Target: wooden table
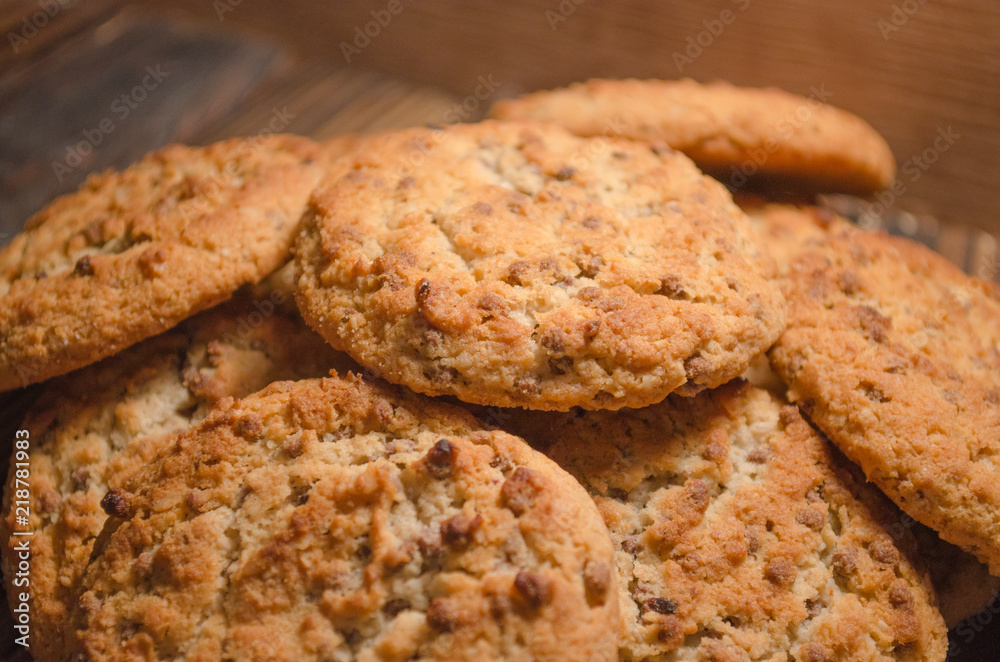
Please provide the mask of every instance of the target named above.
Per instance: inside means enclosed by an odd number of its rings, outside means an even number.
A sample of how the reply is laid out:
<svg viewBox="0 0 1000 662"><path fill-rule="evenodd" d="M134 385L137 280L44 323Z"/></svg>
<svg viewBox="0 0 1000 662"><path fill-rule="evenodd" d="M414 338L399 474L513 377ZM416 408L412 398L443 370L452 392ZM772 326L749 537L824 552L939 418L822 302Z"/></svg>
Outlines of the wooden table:
<svg viewBox="0 0 1000 662"><path fill-rule="evenodd" d="M472 94L486 80L496 97L596 76L725 78L741 84L773 84L804 94L818 84L833 92L832 102L862 115L887 136L901 164L906 193L893 201L882 222L891 230L927 242L972 273L997 280L1000 187L995 185L1000 137L1000 3L906 0L851 2L728 0L697 1L507 0L397 0L386 18L390 2L287 0L279 5L235 0L128 3L123 0L90 0L83 2L0 0L0 27L8 42L0 46L0 243L19 229L24 219L57 194L75 189L90 171L127 165L145 152L173 140L196 144L273 129L318 137L480 117L487 105ZM953 635L959 662L996 661L1000 656L1000 628L989 613ZM31 389L0 397L0 448L35 395ZM914 180L911 157L925 153L940 129L952 128L961 136ZM824 202L854 216L869 202L833 197ZM0 632L11 632L5 613Z"/></svg>

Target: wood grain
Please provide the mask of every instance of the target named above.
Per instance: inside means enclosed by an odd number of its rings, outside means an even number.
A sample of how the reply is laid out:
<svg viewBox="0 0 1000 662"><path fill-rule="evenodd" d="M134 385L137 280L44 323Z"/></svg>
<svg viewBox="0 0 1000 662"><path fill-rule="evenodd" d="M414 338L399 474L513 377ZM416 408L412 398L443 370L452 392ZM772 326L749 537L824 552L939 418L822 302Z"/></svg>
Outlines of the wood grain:
<svg viewBox="0 0 1000 662"><path fill-rule="evenodd" d="M359 30L376 34L359 53L351 54L351 67L374 67L411 79L443 86L462 97L470 92L479 75L492 75L511 91L544 88L596 76L725 79L744 85L774 85L809 96L812 87L828 90L831 103L862 115L887 137L901 165L900 183L906 190L891 201L898 208L1000 232L1000 188L994 185L1000 142L1000 7L996 0L873 0L831 3L820 0L546 0L454 0L424 1L400 0L401 11L384 28L375 23L371 11L381 12L389 2L286 0L279 15L264 3L240 3L223 21L282 34L296 49L313 57L347 64L340 44L352 44ZM936 161L925 170L912 160L933 148L939 129L950 128L960 136L946 151L927 154ZM196 0L158 1L207 20L220 20L208 3ZM673 54L684 54L691 42L694 58L678 67ZM730 11L734 20L718 29L722 11Z"/></svg>
<svg viewBox="0 0 1000 662"><path fill-rule="evenodd" d="M883 39L877 21L892 17L894 0L832 4L811 0L746 1L561 0L574 11L551 26L546 12L559 12L560 1L400 0L402 10L347 63L340 47L389 2L287 0L280 5L242 2L221 16L204 0L143 2L144 10L117 14L117 0L89 0L62 11L22 49L0 51L0 234L18 229L22 219L58 192L73 188L90 170L125 165L147 151L175 139L198 144L277 128L318 138L452 121L458 108L470 109L461 119L478 120L486 106L472 97L483 76L499 84L498 96L596 76L633 76L725 78L747 85L773 84L808 95L814 86L832 93L831 102L863 115L889 138L901 163L932 146L938 129L951 126L960 136L916 182L901 170L905 191L889 213L872 215L880 203L833 196L823 202L854 218L874 218L881 228L930 244L971 273L997 280L1000 189L993 184L1000 144L1000 8L994 1L927 0L900 28ZM134 85L135 74L157 61L168 61L178 75L121 122L65 182L57 182L51 167L80 133L109 116L111 100ZM995 662L1000 643L1000 628L994 623L952 632L956 662ZM6 456L14 432L38 388L0 395L0 456ZM735 18L679 73L673 57L728 7ZM0 0L0 26L7 34L38 8L37 0ZM0 658L13 650L12 639L0 638ZM10 632L9 614L0 608L0 630Z"/></svg>
<svg viewBox="0 0 1000 662"><path fill-rule="evenodd" d="M279 65L279 45L210 31L184 23L167 23L143 13L127 12L102 21L27 60L0 77L0 195L0 240L18 230L24 219L56 195L75 190L90 172L126 166L144 153L170 142L193 142L203 125L234 113L250 92Z"/></svg>

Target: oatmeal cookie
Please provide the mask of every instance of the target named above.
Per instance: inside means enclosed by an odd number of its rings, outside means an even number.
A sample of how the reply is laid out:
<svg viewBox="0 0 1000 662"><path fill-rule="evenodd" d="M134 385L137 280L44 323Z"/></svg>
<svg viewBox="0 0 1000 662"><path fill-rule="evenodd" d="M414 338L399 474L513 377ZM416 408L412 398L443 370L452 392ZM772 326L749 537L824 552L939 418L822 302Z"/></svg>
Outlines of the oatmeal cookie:
<svg viewBox="0 0 1000 662"><path fill-rule="evenodd" d="M29 525L18 527L13 506L13 471L8 480L0 529L4 570L9 583L17 560L13 547L21 538L10 538L11 531L31 530L32 651L37 662L64 660L63 642L67 615L79 594L79 580L107 516L101 504L108 492L121 488L127 477L154 458L172 436L205 416L213 403L222 398L249 395L276 380L323 376L332 368L344 370L355 364L331 348L293 313L284 312L292 297L274 289L269 295L254 299L238 294L236 300L204 312L161 335L147 340L115 356L48 383L21 425L30 435Z"/></svg>
<svg viewBox="0 0 1000 662"><path fill-rule="evenodd" d="M315 192L295 250L300 274L297 300L307 321L335 346L386 379L429 395L453 395L470 403L555 410L636 407L660 401L674 390L688 396L736 377L773 342L784 326L784 302L772 278L774 267L749 222L722 186L700 173L686 157L669 149L624 140L600 141L577 138L552 125L488 122L441 129L416 129L371 139L364 150L340 161Z"/></svg>
<svg viewBox="0 0 1000 662"><path fill-rule="evenodd" d="M838 222L826 232L823 242L809 242L791 265L785 289L791 307L789 327L769 354L773 368L789 386L789 397L800 405L813 422L909 515L937 531L946 540L971 552L1000 575L1000 344L1000 299L995 285L968 276L929 249L905 239L861 230Z"/></svg>
<svg viewBox="0 0 1000 662"><path fill-rule="evenodd" d="M541 91L495 104L489 116L500 119L531 119L561 124L578 136L622 137L651 142L662 142L690 156L698 165L739 189L749 175L793 181L819 190L868 193L888 187L895 177L895 162L888 144L870 125L857 116L819 101L778 90L738 87L722 82L704 84L691 80L594 80L556 90Z"/></svg>
<svg viewBox="0 0 1000 662"><path fill-rule="evenodd" d="M818 436L794 407L739 380L691 399L670 398L653 407L619 412L580 412L564 414L514 413L505 425L542 449L584 484L597 503L615 543L624 629L621 660L740 660L758 662L944 661L947 634L929 582L913 563L916 544L906 528L893 528L895 510L833 447Z"/></svg>
<svg viewBox="0 0 1000 662"><path fill-rule="evenodd" d="M103 501L112 516L97 543L72 620L70 652L94 660L477 660L613 660L616 651L617 599L611 540L591 499L571 477L519 439L503 432L482 430L467 413L398 388L348 377L276 383L244 400L223 402L200 424L175 438L172 449Z"/></svg>
<svg viewBox="0 0 1000 662"><path fill-rule="evenodd" d="M24 230L0 251L0 391L38 382L94 362L171 327L187 317L224 300L245 283L258 281L286 261L308 196L335 150L320 148L308 139L290 136L230 139L207 147L169 146L146 156L125 170L92 175L77 192L58 198L28 220Z"/></svg>

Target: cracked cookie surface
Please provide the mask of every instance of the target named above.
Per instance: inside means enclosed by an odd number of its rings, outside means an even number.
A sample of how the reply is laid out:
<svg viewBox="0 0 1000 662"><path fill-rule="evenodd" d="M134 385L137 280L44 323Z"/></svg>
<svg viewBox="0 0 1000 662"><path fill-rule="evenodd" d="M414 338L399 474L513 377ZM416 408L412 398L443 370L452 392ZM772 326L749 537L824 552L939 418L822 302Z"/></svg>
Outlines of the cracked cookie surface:
<svg viewBox="0 0 1000 662"><path fill-rule="evenodd" d="M1000 575L1000 299L995 285L968 276L932 251L906 239L862 231L845 223L835 223L822 232L822 240L807 240L790 267L785 288L790 305L790 325L769 354L774 371L789 385L789 397L800 404L816 425L910 516L937 531L942 538L971 552ZM812 226L797 236L815 236L817 228ZM818 222L803 214L803 224Z"/></svg>
<svg viewBox="0 0 1000 662"><path fill-rule="evenodd" d="M822 190L864 193L886 188L895 177L895 162L888 144L870 125L857 116L819 101L774 89L743 88L720 82L704 84L689 80L605 80L595 79L557 90L541 91L495 104L489 116L500 119L531 119L561 124L575 134L585 136L617 136L652 142L662 142L690 156L699 166L738 187L748 173L793 180Z"/></svg>
<svg viewBox="0 0 1000 662"><path fill-rule="evenodd" d="M296 262L301 272L297 300L307 321L335 346L386 379L430 395L452 395L475 404L557 410L635 407L659 401L674 390L689 395L732 379L773 342L784 326L784 303L772 277L774 266L747 220L721 185L700 173L686 157L672 150L623 140L588 140L574 137L557 127L523 123L488 122L437 129L417 129L370 139L364 152L339 161L315 193L296 247Z"/></svg>
<svg viewBox="0 0 1000 662"><path fill-rule="evenodd" d="M105 527L83 579L84 591L73 615L70 651L93 659L209 660L615 660L617 605L611 541L591 499L571 477L519 439L500 431L485 431L466 413L395 387L348 377L276 383L252 397L221 403L202 423L176 437L172 451L134 476L111 504L117 516Z"/></svg>
<svg viewBox="0 0 1000 662"><path fill-rule="evenodd" d="M13 506L13 471L4 494L4 519L0 525L5 576L11 578L18 559L13 547L21 538L10 538L10 531L31 530L32 653L36 662L61 662L67 616L79 595L79 580L107 517L100 503L110 490L120 489L130 475L154 458L174 434L205 417L211 405L221 398L246 396L277 380L324 376L331 368L344 369L354 365L347 356L334 350L302 322L294 308L290 293L275 289L254 299L240 292L234 300L193 317L177 327L96 364L52 381L20 425L30 433L31 443L27 461L30 467L29 526L17 526ZM20 591L8 585L11 599Z"/></svg>
<svg viewBox="0 0 1000 662"><path fill-rule="evenodd" d="M621 660L816 662L880 661L941 662L946 657L946 631L927 579L914 567L915 542L905 527L892 528L895 509L833 447L819 437L794 407L739 380L687 400L674 397L648 408L618 412L514 413L504 425L536 445L582 482L597 503L615 543L624 634L620 654Z"/></svg>
<svg viewBox="0 0 1000 662"><path fill-rule="evenodd" d="M290 135L227 140L207 147L169 146L147 155L125 170L92 175L77 192L58 198L28 220L23 232L0 250L0 391L26 385L80 368L163 331L187 317L229 297L241 285L261 279L286 261L308 196L323 172L322 163L337 152L336 144L321 149L308 139Z"/></svg>

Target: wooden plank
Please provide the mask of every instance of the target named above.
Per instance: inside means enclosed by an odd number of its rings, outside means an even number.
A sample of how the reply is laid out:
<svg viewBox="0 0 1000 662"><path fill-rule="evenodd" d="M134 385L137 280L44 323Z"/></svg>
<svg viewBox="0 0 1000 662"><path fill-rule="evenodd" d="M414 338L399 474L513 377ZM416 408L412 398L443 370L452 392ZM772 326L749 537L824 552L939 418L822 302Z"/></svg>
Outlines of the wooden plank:
<svg viewBox="0 0 1000 662"><path fill-rule="evenodd" d="M0 46L0 72L9 71L23 63L38 58L42 54L80 33L89 30L112 17L120 8L121 2L117 0L89 0L85 2L70 0L14 0L0 3L0 33L3 37L3 42Z"/></svg>
<svg viewBox="0 0 1000 662"><path fill-rule="evenodd" d="M595 76L692 77L703 80L722 78L744 85L776 85L804 95L821 85L832 94L830 101L864 117L887 137L902 167L900 181L906 192L890 201L898 208L1000 232L1000 188L993 184L1000 144L1000 4L993 0L869 0L833 4L822 0L622 0L612 3L593 0L450 0L400 1L401 11L382 26L372 16L384 18L388 2L287 0L279 14L266 5L243 2L224 15L225 22L249 25L283 35L290 44L318 59L345 63L341 44L364 46L350 53L350 66L378 67L394 75L443 86L461 97L469 93L479 75L492 75L510 90L550 87ZM169 4L210 21L220 20L209 4L195 0L172 0ZM933 150L940 129L961 136L943 150ZM673 54L685 55L690 47L691 61L677 63ZM934 163L923 169L925 151ZM725 10L730 23L719 27Z"/></svg>
<svg viewBox="0 0 1000 662"><path fill-rule="evenodd" d="M236 116L228 118L199 135L199 140L207 142L235 135L251 135L276 128L271 120L287 118L287 123L279 122L280 130L322 139L345 133L362 133L407 127L429 122L442 123L447 110L458 101L454 96L427 86L401 81L375 72L352 69L326 62L310 64L282 78L274 85L260 92L249 107Z"/></svg>
<svg viewBox="0 0 1000 662"><path fill-rule="evenodd" d="M92 31L83 33L0 77L0 177L0 241L21 227L23 220L56 195L76 189L88 173L110 167L124 167L148 151L173 141L191 142L202 127L234 112L256 86L268 77L283 57L279 45L181 23L165 21L134 11L112 17Z"/></svg>

